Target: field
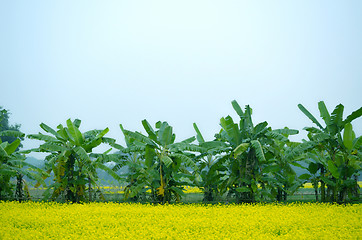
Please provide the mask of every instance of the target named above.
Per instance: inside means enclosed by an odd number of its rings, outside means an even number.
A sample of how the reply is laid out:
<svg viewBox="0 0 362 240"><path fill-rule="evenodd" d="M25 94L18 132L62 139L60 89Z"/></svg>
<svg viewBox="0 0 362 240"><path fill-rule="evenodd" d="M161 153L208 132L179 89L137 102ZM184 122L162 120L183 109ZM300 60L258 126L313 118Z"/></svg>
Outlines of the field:
<svg viewBox="0 0 362 240"><path fill-rule="evenodd" d="M293 195L288 196L288 202L315 202L315 195L314 189L311 183L305 183L303 187L299 188ZM103 195L106 201L117 202L126 202L124 199L124 187L115 185L113 186L103 186L99 188ZM185 195L181 199L181 203L202 203L204 197L202 192L200 188L186 186L184 190ZM42 195L45 190L44 188L30 188L30 195L32 200L37 201L42 199ZM236 200L232 199L228 199L225 195L217 199L213 203L221 202L222 203L230 203ZM362 186L362 182L358 182L360 189ZM356 201L353 203L361 203L361 201Z"/></svg>
<svg viewBox="0 0 362 240"><path fill-rule="evenodd" d="M309 202L315 201L314 189L308 185L303 188L301 188L293 195L288 196L288 202L293 202L297 201L302 202L306 201ZM203 194L201 190L195 187L186 187L184 191L186 193L181 199L181 203L203 203ZM101 190L106 200L109 201L124 202L124 193L122 187L102 187ZM227 198L225 194L224 196L218 198L212 203L219 203L217 202L226 203L231 203L236 201L232 198ZM41 190L38 190L39 193L33 192L38 195Z"/></svg>
<svg viewBox="0 0 362 240"><path fill-rule="evenodd" d="M100 192L101 191L106 201L117 202L126 202L124 199L124 194L123 187L114 186L108 187L110 186L104 186L100 188ZM193 187L185 187L185 195L181 199L181 203L203 203L203 194L201 190L197 188ZM307 187L305 187L298 190L294 195L288 196L288 202L299 201L314 201L315 199L314 193L314 189ZM42 195L45 190L44 188L30 188L30 195L32 200L37 201L42 199ZM219 202L223 203L232 202L235 200L233 199L229 199L225 196L217 199L215 202Z"/></svg>
<svg viewBox="0 0 362 240"><path fill-rule="evenodd" d="M37 202L19 203L15 202L0 202L0 233L1 239L357 239L362 235L361 220L362 204L346 205L320 204L310 203L277 204L227 205L222 204L212 205L190 204L162 205L114 203L64 204L52 202L45 203Z"/></svg>

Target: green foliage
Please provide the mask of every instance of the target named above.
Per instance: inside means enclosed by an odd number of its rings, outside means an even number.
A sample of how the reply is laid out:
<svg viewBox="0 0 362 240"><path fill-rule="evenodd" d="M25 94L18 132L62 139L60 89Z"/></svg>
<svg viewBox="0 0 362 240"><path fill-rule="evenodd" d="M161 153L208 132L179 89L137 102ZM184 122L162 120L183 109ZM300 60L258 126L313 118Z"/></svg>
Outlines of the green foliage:
<svg viewBox="0 0 362 240"><path fill-rule="evenodd" d="M359 140L355 135L351 122L362 115L362 107L352 113L343 120L344 105L338 104L330 115L323 101L318 103L320 114L325 124L325 128L320 124L313 115L300 104L298 106L303 113L317 125L319 129L312 127L304 128L307 130L310 143L315 146L311 151L311 159L316 161L309 164L308 170L312 176L311 180L315 182L316 194L319 181L321 184L321 193L322 201L328 201L345 202L353 198L358 198L358 193L357 176L361 168L361 161L360 154L361 149L359 145ZM348 181L351 184L343 184ZM343 139L342 137L343 130Z"/></svg>
<svg viewBox="0 0 362 240"><path fill-rule="evenodd" d="M292 171L288 161L296 158L302 151L295 152L292 156L292 146L286 149L286 145L289 141L288 136L292 134L297 134L298 130L286 129L271 130L266 121L260 123L254 126L252 119L252 110L248 104L243 112L235 99L232 103L234 109L240 117L239 125L229 116L220 119L220 124L222 128L219 134L216 135L217 140L225 142L229 148L228 157L226 164L228 171L228 179L226 182L225 187L229 189L229 196L235 195L237 202L252 202L261 200L266 197L272 198L278 195L278 191L286 191L296 180L295 173Z"/></svg>
<svg viewBox="0 0 362 240"><path fill-rule="evenodd" d="M317 202L320 194L322 201L345 202L359 198L357 178L362 168L362 136L356 137L352 121L362 116L362 107L343 119L344 106L340 104L330 113L323 101L318 103L320 121L300 103L298 107L312 122L315 126L303 128L308 132L309 141L291 142L289 136L299 134L298 130L286 128L273 130L266 121L254 125L252 119L252 108L247 104L243 110L235 100L231 104L240 119L236 122L231 116L221 117L220 122L221 129L212 141L206 141L196 123L192 124L197 135L178 142L171 126L166 122L156 122L153 128L146 119L141 122L145 133L127 130L120 124L127 147L120 146L115 139L105 137L109 129L80 132L81 121L68 119L65 126L59 124L55 130L42 122L40 126L45 133L31 134L26 137L44 142L38 148L20 152L18 150L25 135L19 131L20 125L8 126L8 112L1 109L0 120L0 200L15 195L18 200L26 198L26 184L22 177L26 176L38 182L36 186L45 185L44 179L51 175L55 178L44 194L45 199L76 202L85 201L93 201L95 196L103 197L96 191L98 179L97 169L100 169L115 179L126 183L125 199L157 203L178 202L184 195L183 186L197 186L203 191L204 201L216 201L226 195L237 202L251 202L268 200L287 201L287 196L294 193L304 183L309 181L313 184ZM25 162L25 155L32 151L48 153L45 165L45 172ZM93 149L103 143L112 147L103 153L93 153ZM293 166L304 168L308 173L297 176ZM110 153L113 148L119 152ZM16 184L11 183L16 177ZM6 138L11 140L1 141ZM197 140L197 144L192 143Z"/></svg>
<svg viewBox="0 0 362 240"><path fill-rule="evenodd" d="M103 141L104 136L109 130L108 128L101 130L93 130L83 133L79 129L81 121L77 119L73 121L69 119L66 121L67 127L59 124L56 130L43 123L39 125L43 130L52 135L46 135L41 133L28 135L27 138L45 141L35 151L48 153L49 155L45 158L46 162L46 169L49 173L54 172L54 182L48 189L54 188L51 194L48 190L45 194L45 198L49 198L75 202L91 200L92 192L92 185L96 185L98 179L96 169L99 168L106 171L119 180L119 177L112 170L104 165L110 158L105 154L93 154L92 150L103 142L116 142L109 139ZM86 184L88 184L89 197L86 199ZM112 158L113 161L117 161L117 158Z"/></svg>
<svg viewBox="0 0 362 240"><path fill-rule="evenodd" d="M38 181L45 186L45 181L41 178L46 174L38 168L26 162L24 154L18 151L18 148L20 144L20 139L17 139L10 143L8 142L2 142L0 138L0 200L13 199L13 197L20 201L24 200L26 195L28 195L26 190L27 186L26 182L23 180L23 176L26 176L33 180L37 180ZM5 135L11 135L9 130L0 132L0 136ZM14 136L24 136L24 134L18 131L14 131ZM12 178L16 178L16 186L11 181ZM23 167L27 167L26 169Z"/></svg>
<svg viewBox="0 0 362 240"><path fill-rule="evenodd" d="M18 139L20 140L24 140L24 134L20 132L20 124L10 125L9 123L9 119L10 113L8 110L4 109L0 106L0 134L1 132L0 138L1 142L6 142L11 143ZM21 142L18 146L18 148L22 148Z"/></svg>
<svg viewBox="0 0 362 240"><path fill-rule="evenodd" d="M27 185L23 178L24 175L34 180L38 180L41 184L45 185L41 175L45 174L41 170L34 166L25 162L25 154L18 151L22 146L21 142L24 138L25 134L20 131L20 124L9 125L9 112L1 107L0 108L0 200L7 199L13 199L14 196L19 201L21 201L28 197ZM16 185L11 182L11 178L16 178ZM24 168L25 165L27 169Z"/></svg>
<svg viewBox="0 0 362 240"><path fill-rule="evenodd" d="M186 181L190 182L193 177L189 170L196 169L196 165L193 159L193 154L189 153L198 147L190 143L196 139L193 137L180 142L175 142L175 135L170 125L166 122L157 122L154 130L147 120L143 120L142 124L148 135L146 136L139 132L134 132L124 129L121 124L121 129L125 137L127 148L122 150L121 153L127 156L126 160L131 174L126 179L128 185L126 189L126 198L141 199L145 197L145 193L148 189L151 190L151 201L156 202L164 203L172 201L179 201L183 194L182 189Z"/></svg>
<svg viewBox="0 0 362 240"><path fill-rule="evenodd" d="M227 180L226 176L227 172L227 168L225 167L226 153L230 152L230 148L224 143L219 141L215 141L205 142L204 138L201 133L196 123L193 124L193 125L197 135L196 137L199 143L199 148L195 149L200 154L195 157L197 168L193 175L195 175L194 184L203 190L204 196L203 201L214 201L221 197L225 192L227 190L226 186Z"/></svg>

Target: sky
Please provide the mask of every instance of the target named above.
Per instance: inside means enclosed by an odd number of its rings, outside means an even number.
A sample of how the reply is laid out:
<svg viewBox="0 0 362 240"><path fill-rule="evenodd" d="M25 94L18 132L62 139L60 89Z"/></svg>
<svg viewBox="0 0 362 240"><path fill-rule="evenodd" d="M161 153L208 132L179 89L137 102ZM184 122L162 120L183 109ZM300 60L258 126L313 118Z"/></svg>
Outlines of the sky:
<svg viewBox="0 0 362 240"><path fill-rule="evenodd" d="M330 112L341 102L345 107L344 117L362 106L362 0L335 1L331 0L280 1L204 0L138 0L132 1L112 0L102 1L80 0L74 1L18 0L0 2L0 106L11 111L10 122L21 124L21 130L27 134L42 132L39 124L43 122L54 128L59 124L64 124L68 118L82 120L81 132L109 127L110 131L106 136L115 138L120 144L125 145L119 126L120 122L126 129L144 132L141 122L145 118L153 125L159 120L168 122L173 127L177 142L195 135L192 123L196 122L206 140L213 140L213 135L220 130L219 119L228 115L238 120L230 102L235 99L243 107L248 104L252 107L254 125L266 120L273 129L288 127L300 130L300 134L291 139L299 141L307 135L303 128L314 124L296 107L300 102L319 119L318 102L324 100ZM352 122L357 136L362 135L362 118ZM23 144L25 149L38 147L41 142L27 139Z"/></svg>

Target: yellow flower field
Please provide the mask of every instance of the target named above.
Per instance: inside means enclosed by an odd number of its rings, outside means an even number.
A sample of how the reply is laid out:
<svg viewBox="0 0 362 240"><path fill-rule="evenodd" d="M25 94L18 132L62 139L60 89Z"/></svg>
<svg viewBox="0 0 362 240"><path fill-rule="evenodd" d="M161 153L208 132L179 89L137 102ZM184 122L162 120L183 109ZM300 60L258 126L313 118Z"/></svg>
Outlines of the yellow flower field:
<svg viewBox="0 0 362 240"><path fill-rule="evenodd" d="M359 239L362 235L361 219L362 213L362 204L357 204L344 206L329 204L293 204L283 205L279 204L225 205L160 205L116 203L105 203L71 204L29 202L25 203L9 202L0 202L0 239L137 239Z"/></svg>

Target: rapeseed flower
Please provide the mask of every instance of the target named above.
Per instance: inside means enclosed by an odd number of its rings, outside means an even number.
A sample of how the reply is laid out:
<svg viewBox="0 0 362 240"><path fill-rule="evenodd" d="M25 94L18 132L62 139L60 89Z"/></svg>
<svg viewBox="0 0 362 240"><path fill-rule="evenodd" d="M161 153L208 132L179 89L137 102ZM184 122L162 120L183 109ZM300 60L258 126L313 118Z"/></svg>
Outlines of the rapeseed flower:
<svg viewBox="0 0 362 240"><path fill-rule="evenodd" d="M338 205L323 203L263 204L222 205L224 204L211 205L193 204L163 205L116 203L65 204L50 202L0 202L0 239L137 239L358 239L362 234L361 220L362 210L362 204L344 205Z"/></svg>

